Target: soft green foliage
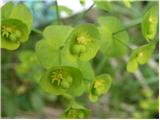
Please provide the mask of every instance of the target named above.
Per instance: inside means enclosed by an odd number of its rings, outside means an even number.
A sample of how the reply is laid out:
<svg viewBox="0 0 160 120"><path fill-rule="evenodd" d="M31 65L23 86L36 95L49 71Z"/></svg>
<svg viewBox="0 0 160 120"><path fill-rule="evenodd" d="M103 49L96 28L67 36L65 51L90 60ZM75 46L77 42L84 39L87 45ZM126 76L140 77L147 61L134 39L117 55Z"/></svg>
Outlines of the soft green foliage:
<svg viewBox="0 0 160 120"><path fill-rule="evenodd" d="M152 54L153 53L155 48L155 44L153 43L149 43L151 44L147 44L142 46L138 48L133 51L130 58L129 59L127 66L127 71L131 72L135 72L137 70L138 66L138 64L143 64L147 63L150 58L151 58Z"/></svg>
<svg viewBox="0 0 160 120"><path fill-rule="evenodd" d="M16 67L16 71L18 75L20 78L26 80L24 81L33 80L38 83L40 81L41 75L43 71L43 70L37 58L36 54L32 51L21 51L18 55L19 61L20 59L20 65L19 63ZM28 74L29 73L31 74Z"/></svg>
<svg viewBox="0 0 160 120"><path fill-rule="evenodd" d="M100 24L99 31L100 29L101 39L102 45L100 50L102 51L104 55L113 57L118 56L123 56L127 51L127 47L122 43L128 44L129 37L127 32L125 31L120 32L116 34L113 34L116 32L124 28L122 24L119 19L113 16L106 16L108 17L103 16L101 17L99 17L98 22Z"/></svg>
<svg viewBox="0 0 160 120"><path fill-rule="evenodd" d="M106 91L107 93L110 87L111 87L112 79L110 75L108 74L104 74L97 76L93 82L93 84L92 84L89 96L89 98L92 102L96 102L100 96L106 93Z"/></svg>
<svg viewBox="0 0 160 120"><path fill-rule="evenodd" d="M54 95L57 95L70 94L74 96L80 96L83 92L83 81L81 72L77 69L73 67L63 66L56 66L58 67L53 67L47 70L42 77L40 81L40 84L41 88L45 90L45 91Z"/></svg>
<svg viewBox="0 0 160 120"><path fill-rule="evenodd" d="M25 5L21 4L17 4L15 7L14 4L11 2L9 2L3 6L2 9L2 17L1 30L2 28L1 34L2 38L1 39L1 48L4 48L9 50L13 50L17 49L20 45L21 42L24 42L28 40L29 34L32 28L32 15L28 8Z"/></svg>
<svg viewBox="0 0 160 120"><path fill-rule="evenodd" d="M46 23L47 26L40 25L42 32L32 27L33 19L31 12L24 4L18 2L15 6L13 2L6 3L1 9L2 13L1 28L1 48L12 50L19 49L11 55L13 68L8 68L8 58L3 60L4 64L3 71L4 74L6 68L11 76L4 76L9 80L2 83L8 88L2 87L3 96L3 100L7 99L7 102L2 105L9 111L5 114L12 117L15 116L20 106L26 110L34 109L34 111L41 113L44 103L43 98L46 102L46 96L49 95L54 98L49 101L53 102L56 98L61 101L61 96L66 108L62 116L63 118L76 119L87 118L90 111L81 104L81 102L101 102L100 97L111 91L110 97L105 102L111 101L109 105L106 106L111 108L105 111L109 115L111 110L112 112L115 107L118 110L127 109L126 112L131 114L136 107L139 109L132 115L136 118L140 118L139 116L140 110L145 110L142 116L150 116L151 112L155 113L157 110L158 100L154 96L150 89L146 90L150 83L154 82L157 77L153 71L147 66L138 67L147 63L152 56L156 47L157 42L156 37L158 22L158 6L155 4L151 4L144 14L142 20L138 18L138 23L137 20L137 16L142 15L136 13L131 16L130 11L136 12L137 10L131 8L131 4L132 0L124 0L115 3L108 0L103 1L93 0L93 4L86 10L78 15L71 16L71 19L77 16L76 23L72 25L66 25L70 18L63 18L68 21L66 23L60 18L60 12L65 11L69 15L73 15L72 10L64 6L57 5L57 1L55 1L56 4L49 6L53 8L58 8L56 12L57 20L53 20L51 24ZM136 77L127 73L125 68L127 63L127 71L133 73L139 68L143 70L147 83L141 86L135 80ZM128 105L136 101L138 104L133 110L125 107L126 102ZM33 39L28 43L20 48L20 45L29 39ZM91 15L91 21L86 16L90 11ZM86 17L86 21L77 20L82 17ZM133 27L137 28L136 30L126 32ZM80 0L82 5L86 3L86 0ZM143 87L144 89L141 96L139 92ZM137 48L132 50L132 43ZM126 61L127 56L131 56L130 57L126 64ZM7 87L14 82L12 88ZM128 26L124 27L123 23L129 24ZM143 36L148 41L142 41ZM29 50L27 50L28 44L31 45ZM145 5L141 4L141 5L138 4L138 8ZM139 32L138 25L141 29L142 33ZM124 105L118 103L123 100ZM150 75L154 80L150 80ZM93 13L89 10L94 9ZM33 33L30 37L31 30ZM88 107L92 108L89 103ZM149 68L145 70L143 67ZM132 85L134 89L130 89ZM89 99L89 101L85 99L85 97ZM141 100L137 102L137 98ZM10 108L5 104L9 104ZM15 76L14 75L14 69L16 74ZM122 96L127 93L127 96ZM97 16L93 19L94 15ZM113 79L117 79L112 82ZM18 80L13 79L14 77ZM81 22L81 24L76 24Z"/></svg>
<svg viewBox="0 0 160 120"><path fill-rule="evenodd" d="M143 18L143 20L141 24L141 27L143 35L147 41L150 41L154 39L157 32L158 20L158 5L153 5L145 14Z"/></svg>

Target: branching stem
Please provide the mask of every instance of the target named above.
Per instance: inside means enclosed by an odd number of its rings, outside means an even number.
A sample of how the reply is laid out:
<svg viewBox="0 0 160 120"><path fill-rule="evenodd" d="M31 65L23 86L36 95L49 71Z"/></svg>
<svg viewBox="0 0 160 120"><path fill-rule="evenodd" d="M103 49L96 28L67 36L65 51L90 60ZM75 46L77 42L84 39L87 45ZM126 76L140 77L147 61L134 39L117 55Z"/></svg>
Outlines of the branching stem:
<svg viewBox="0 0 160 120"><path fill-rule="evenodd" d="M134 27L140 24L142 20L143 19L139 19L137 20L136 20L131 24L125 27L124 28L117 31L112 34L113 36L119 33Z"/></svg>

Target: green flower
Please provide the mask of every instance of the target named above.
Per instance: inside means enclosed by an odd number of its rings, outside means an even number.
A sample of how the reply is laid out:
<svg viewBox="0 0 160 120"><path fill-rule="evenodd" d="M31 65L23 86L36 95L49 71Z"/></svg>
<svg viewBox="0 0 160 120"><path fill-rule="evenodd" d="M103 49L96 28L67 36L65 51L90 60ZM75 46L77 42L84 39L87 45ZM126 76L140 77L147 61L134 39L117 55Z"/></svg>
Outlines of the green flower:
<svg viewBox="0 0 160 120"><path fill-rule="evenodd" d="M42 89L47 92L52 94L57 95L70 94L74 96L78 96L82 94L83 92L83 85L82 76L81 72L77 69L73 67L63 66L56 66L58 67L53 67L47 70L43 76L42 77L39 83Z"/></svg>
<svg viewBox="0 0 160 120"><path fill-rule="evenodd" d="M130 58L129 59L127 66L127 71L130 72L135 72L137 70L138 66L138 64L143 64L147 63L151 56L155 48L155 44L153 43L149 43L151 44L144 45L138 48L133 51Z"/></svg>
<svg viewBox="0 0 160 120"><path fill-rule="evenodd" d="M11 50L17 49L20 45L20 43L21 43L25 42L28 38L28 29L26 25L20 21L15 19L7 19L2 21L1 30L1 48L3 48Z"/></svg>
<svg viewBox="0 0 160 120"><path fill-rule="evenodd" d="M153 40L154 39L157 32L158 20L158 9L157 5L152 6L145 14L141 25L141 28L143 35L147 41Z"/></svg>
<svg viewBox="0 0 160 120"><path fill-rule="evenodd" d="M99 32L95 26L91 24L82 24L84 25L80 25L75 28L68 39L68 41L65 48L64 47L64 52L65 52L70 61L74 61L78 59L77 58L83 61L87 61L93 58L96 54L100 46L99 41L100 43L100 37Z"/></svg>
<svg viewBox="0 0 160 120"><path fill-rule="evenodd" d="M32 28L32 21L33 21L31 12L30 11L25 5L21 4L14 5L13 2L9 2L2 6L1 10L2 14L1 27L1 48L3 48L9 50L13 50L17 49L20 45L22 43L28 40L29 35Z"/></svg>
<svg viewBox="0 0 160 120"><path fill-rule="evenodd" d="M93 83L91 87L91 92L90 90L89 99L93 102L95 102L99 99L97 98L104 94L108 91L111 85L112 79L110 75L106 74L102 74L102 75L97 76Z"/></svg>
<svg viewBox="0 0 160 120"><path fill-rule="evenodd" d="M76 103L74 103L66 109L63 116L68 119L70 118L71 119L82 119L87 117L89 113L89 110L82 106Z"/></svg>

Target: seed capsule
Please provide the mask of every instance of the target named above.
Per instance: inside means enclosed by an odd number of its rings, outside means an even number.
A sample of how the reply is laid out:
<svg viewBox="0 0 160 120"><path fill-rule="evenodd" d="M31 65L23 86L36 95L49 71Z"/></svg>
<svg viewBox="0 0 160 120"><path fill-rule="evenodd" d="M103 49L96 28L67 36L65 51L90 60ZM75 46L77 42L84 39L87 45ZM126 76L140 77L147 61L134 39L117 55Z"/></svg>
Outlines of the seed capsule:
<svg viewBox="0 0 160 120"><path fill-rule="evenodd" d="M86 47L83 45L74 45L72 48L72 52L73 54L77 54L84 53L86 51Z"/></svg>
<svg viewBox="0 0 160 120"><path fill-rule="evenodd" d="M20 38L21 36L21 32L19 30L15 30L14 33L17 38Z"/></svg>
<svg viewBox="0 0 160 120"><path fill-rule="evenodd" d="M10 34L9 38L12 42L16 42L17 40L15 36L16 35Z"/></svg>
<svg viewBox="0 0 160 120"><path fill-rule="evenodd" d="M69 88L70 84L70 83L64 80L61 82L61 87L65 89Z"/></svg>

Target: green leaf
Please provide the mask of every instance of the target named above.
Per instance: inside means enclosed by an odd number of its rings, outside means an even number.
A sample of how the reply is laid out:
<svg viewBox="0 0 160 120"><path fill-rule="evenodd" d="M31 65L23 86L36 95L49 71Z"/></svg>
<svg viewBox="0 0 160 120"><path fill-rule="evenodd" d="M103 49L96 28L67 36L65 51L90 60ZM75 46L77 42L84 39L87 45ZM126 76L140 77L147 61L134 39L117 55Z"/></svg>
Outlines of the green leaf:
<svg viewBox="0 0 160 120"><path fill-rule="evenodd" d="M76 61L78 59L83 61L87 61L95 57L97 52L98 52L100 45L100 37L98 29L94 25L90 24L84 24L77 26L73 31L70 36L69 41L68 39L67 44L64 49L65 54L67 59L69 59L71 61Z"/></svg>
<svg viewBox="0 0 160 120"><path fill-rule="evenodd" d="M42 89L47 92L54 95L62 95L66 93L67 94L69 94L73 96L79 96L83 93L84 89L83 81L81 72L77 69L73 67L65 66L58 66L56 67L57 66L53 67L47 70L42 77L39 83ZM67 88L63 88L61 85L61 83L66 81L68 77L66 76L70 76L72 80L71 82L70 80L69 87ZM54 74L54 78L50 78L53 77L52 74L53 72ZM60 80L59 76L62 76L61 81ZM58 71L63 71L59 73ZM56 80L54 81L51 80ZM55 78L56 77L58 78Z"/></svg>
<svg viewBox="0 0 160 120"><path fill-rule="evenodd" d="M17 49L20 45L20 42L25 42L28 38L28 30L26 25L20 21L16 19L7 19L2 21L2 25L1 27L2 31L1 34L2 32L1 43L1 48L4 48L9 50L13 50ZM18 34L17 36L17 32L18 30ZM13 36L12 38L10 37ZM14 36L14 40L13 38Z"/></svg>
<svg viewBox="0 0 160 120"><path fill-rule="evenodd" d="M99 17L98 22L100 25L99 29L101 36L101 49L100 49L103 54L107 56L116 57L122 56L127 52L127 48L124 44L128 45L129 38L128 33L125 31L123 31L113 35L113 33L114 33L124 28L122 24L119 19L116 19L118 18L111 16L107 16L109 17Z"/></svg>
<svg viewBox="0 0 160 120"><path fill-rule="evenodd" d="M72 27L59 25L53 25L51 26L47 26L43 32L44 39L47 41L48 45L52 47L52 48L57 50L62 46L64 45L64 41L65 42L72 31L73 29Z"/></svg>
<svg viewBox="0 0 160 120"><path fill-rule="evenodd" d="M13 2L7 2L6 4L2 6L1 11L1 13L2 17L1 15L3 21L4 18L5 19L9 18L10 15L12 11L14 5Z"/></svg>
<svg viewBox="0 0 160 120"><path fill-rule="evenodd" d="M143 64L147 63L149 59L150 59L155 48L155 44L154 43L151 43L144 45L138 48L133 51L130 58L129 59L127 66L127 71L130 72L135 72L137 70L138 66L138 64Z"/></svg>
<svg viewBox="0 0 160 120"><path fill-rule="evenodd" d="M92 81L93 80L95 75L94 76L94 71L92 67L90 62L86 62L78 61L78 67L82 73L84 77L84 79L86 79Z"/></svg>
<svg viewBox="0 0 160 120"><path fill-rule="evenodd" d="M32 27L33 18L31 13L29 9L23 4L20 3L18 4L14 7L13 8L9 18L20 20L22 22L27 25L29 31L31 31Z"/></svg>
<svg viewBox="0 0 160 120"><path fill-rule="evenodd" d="M100 96L108 92L109 88L111 87L112 79L110 75L108 74L102 74L98 76L97 76L94 81L91 87L90 94L89 93L89 98L91 102L96 102Z"/></svg>
<svg viewBox="0 0 160 120"><path fill-rule="evenodd" d="M141 30L145 39L148 41L150 41L154 39L156 35L157 31L158 21L158 7L157 5L153 5L145 14L142 21L141 26Z"/></svg>
<svg viewBox="0 0 160 120"><path fill-rule="evenodd" d="M43 66L43 67L47 68L47 69L56 65L61 65L59 64L68 65L74 65L76 64L70 63L65 59L65 57L62 58L63 54L66 54L62 52L62 50L66 40L68 39L68 37L72 30L72 27L66 26L57 25L53 25L51 26L46 27L44 31L43 32L44 40L37 42L36 47L36 53L40 61Z"/></svg>
<svg viewBox="0 0 160 120"><path fill-rule="evenodd" d="M53 66L62 65L66 65L70 66L77 67L77 63L76 62L72 62L68 61L68 58L67 60L64 54L66 54L60 51L61 50L56 49L52 46L48 44L46 40L41 40L37 42L36 45L36 53L39 60L43 67L47 69L53 67Z"/></svg>
<svg viewBox="0 0 160 120"><path fill-rule="evenodd" d="M39 60L41 64L42 64L44 68L48 68L47 69L59 64L59 54L58 50L55 49L48 45L46 41L45 40L41 40L37 42L36 45L36 53Z"/></svg>
<svg viewBox="0 0 160 120"><path fill-rule="evenodd" d="M98 6L98 8L103 10L106 11L112 11L113 9L113 7L110 1L106 0L107 1L100 1L94 0L94 2L97 8Z"/></svg>
<svg viewBox="0 0 160 120"><path fill-rule="evenodd" d="M44 106L44 104L41 96L37 93L33 93L32 95L31 93L31 102L33 109L37 112L42 112L42 110Z"/></svg>

